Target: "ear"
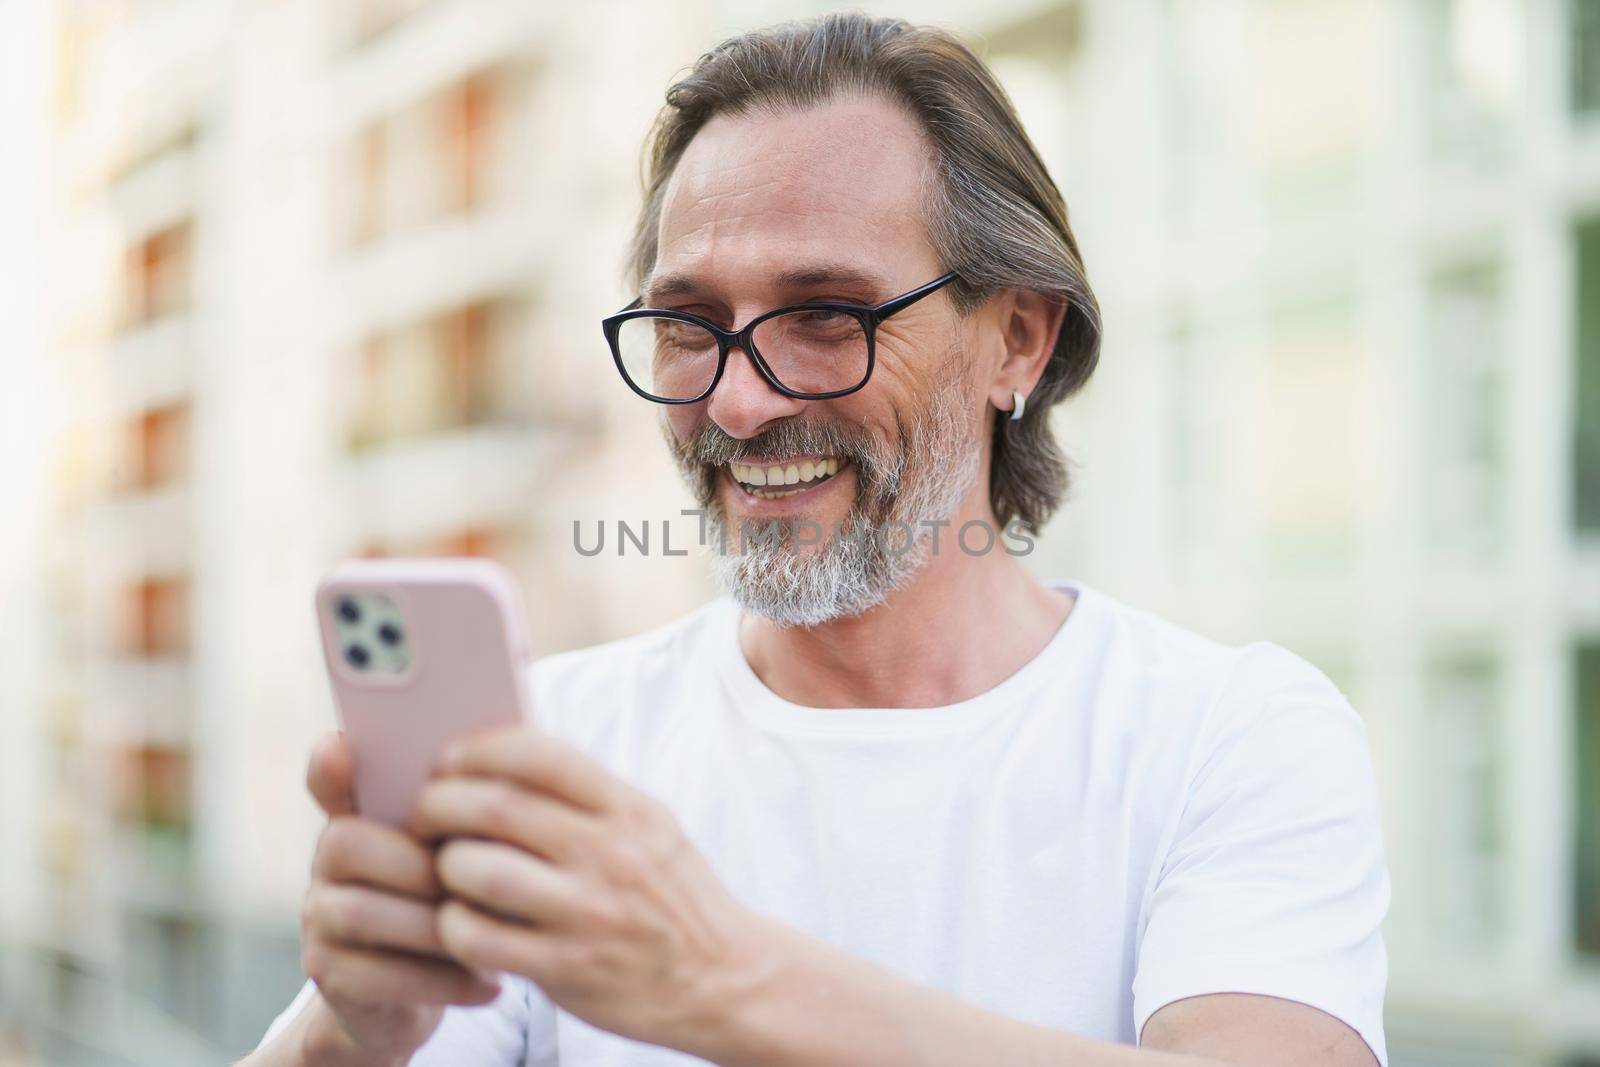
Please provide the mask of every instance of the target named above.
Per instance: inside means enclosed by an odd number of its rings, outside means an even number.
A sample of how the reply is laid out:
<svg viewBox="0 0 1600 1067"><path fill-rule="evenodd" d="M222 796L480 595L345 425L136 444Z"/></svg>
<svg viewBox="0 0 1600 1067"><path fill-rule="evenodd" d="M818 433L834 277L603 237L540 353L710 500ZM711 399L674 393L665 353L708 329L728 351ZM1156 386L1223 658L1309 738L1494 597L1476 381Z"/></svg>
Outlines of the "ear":
<svg viewBox="0 0 1600 1067"><path fill-rule="evenodd" d="M990 383L989 400L998 411L1010 411L1013 406L1013 391L1030 396L1055 348L1068 306L1064 298L1028 290L1008 289L996 295L996 321L1000 331L1001 357Z"/></svg>

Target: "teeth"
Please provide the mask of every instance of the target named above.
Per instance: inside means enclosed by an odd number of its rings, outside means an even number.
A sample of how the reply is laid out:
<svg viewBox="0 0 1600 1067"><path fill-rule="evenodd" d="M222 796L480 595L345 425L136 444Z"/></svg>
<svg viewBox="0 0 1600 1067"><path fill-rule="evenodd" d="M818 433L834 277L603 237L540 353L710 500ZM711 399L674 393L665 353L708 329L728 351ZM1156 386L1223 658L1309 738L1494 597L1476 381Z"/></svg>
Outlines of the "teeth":
<svg viewBox="0 0 1600 1067"><path fill-rule="evenodd" d="M811 482L837 474L841 462L838 457L829 457L824 459L810 460L784 465L759 466L739 463L730 464L730 470L735 480L747 486L785 486ZM759 495L770 498L790 494L780 492Z"/></svg>

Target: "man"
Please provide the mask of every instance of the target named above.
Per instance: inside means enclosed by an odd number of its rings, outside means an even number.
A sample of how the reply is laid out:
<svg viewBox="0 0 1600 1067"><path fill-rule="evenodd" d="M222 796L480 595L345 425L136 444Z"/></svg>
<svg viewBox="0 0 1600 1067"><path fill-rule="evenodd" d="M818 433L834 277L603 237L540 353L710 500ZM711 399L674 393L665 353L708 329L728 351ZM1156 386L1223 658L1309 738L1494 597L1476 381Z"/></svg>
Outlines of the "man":
<svg viewBox="0 0 1600 1067"><path fill-rule="evenodd" d="M947 34L846 14L744 36L719 45L673 88L651 139L651 174L632 259L641 299L604 325L627 386L660 405L667 441L706 510L715 566L730 595L657 632L539 661L531 670L538 726L473 738L446 755L406 834L366 822L351 810L349 753L333 738L313 758L308 781L328 817L302 922L308 984L247 1062L258 1064L832 1065L837 1064L1383 1064L1381 925L1390 892L1361 721L1322 673L1271 643L1224 648L1078 583L1038 585L992 532L1036 530L1063 497L1066 470L1048 429L1049 408L1088 379L1097 357L1099 320L1059 194L985 66Z"/></svg>

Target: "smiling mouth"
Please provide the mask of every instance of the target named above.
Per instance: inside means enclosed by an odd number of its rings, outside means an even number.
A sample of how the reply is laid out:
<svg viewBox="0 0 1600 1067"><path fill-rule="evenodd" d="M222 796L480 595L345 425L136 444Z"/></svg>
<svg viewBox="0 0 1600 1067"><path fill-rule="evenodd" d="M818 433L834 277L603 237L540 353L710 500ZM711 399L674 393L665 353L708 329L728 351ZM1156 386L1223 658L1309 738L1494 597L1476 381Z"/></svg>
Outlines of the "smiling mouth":
<svg viewBox="0 0 1600 1067"><path fill-rule="evenodd" d="M837 475L840 470L848 467L848 460L835 456L823 456L785 463L767 463L757 464L731 463L726 466L734 481L749 495L764 499L778 499L807 491Z"/></svg>

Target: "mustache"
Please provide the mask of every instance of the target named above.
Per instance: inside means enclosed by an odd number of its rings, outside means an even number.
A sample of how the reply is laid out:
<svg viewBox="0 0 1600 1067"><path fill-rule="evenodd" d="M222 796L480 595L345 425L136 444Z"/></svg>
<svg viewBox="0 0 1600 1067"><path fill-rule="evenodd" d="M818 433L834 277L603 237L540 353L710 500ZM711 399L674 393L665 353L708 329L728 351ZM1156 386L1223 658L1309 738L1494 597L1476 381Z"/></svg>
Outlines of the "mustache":
<svg viewBox="0 0 1600 1067"><path fill-rule="evenodd" d="M870 463L878 460L867 432L836 423L799 423L786 420L751 438L735 438L709 420L680 449L683 460L719 467L740 458L757 462L783 459L795 454L816 453L841 456Z"/></svg>
<svg viewBox="0 0 1600 1067"><path fill-rule="evenodd" d="M882 455L868 431L844 422L802 422L792 418L778 422L753 438L735 438L708 418L688 440L678 441L668 432L667 437L681 471L688 477L703 505L713 502L714 470L737 459L758 463L783 459L796 454L812 453L841 456L856 467L858 482L858 501L886 498L896 492L904 475L904 440L900 455Z"/></svg>

